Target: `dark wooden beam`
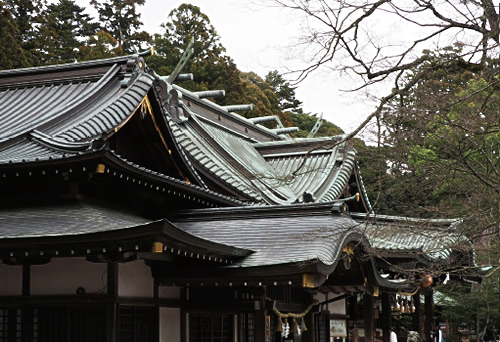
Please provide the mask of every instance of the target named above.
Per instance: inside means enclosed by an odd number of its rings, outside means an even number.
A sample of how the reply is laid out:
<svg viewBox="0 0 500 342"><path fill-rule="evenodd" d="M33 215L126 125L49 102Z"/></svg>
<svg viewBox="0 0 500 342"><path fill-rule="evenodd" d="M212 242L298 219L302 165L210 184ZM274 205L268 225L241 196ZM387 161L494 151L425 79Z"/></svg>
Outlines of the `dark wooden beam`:
<svg viewBox="0 0 500 342"><path fill-rule="evenodd" d="M413 296L413 301L415 309L415 311L412 315L412 330L418 332L420 336L422 336L421 325L421 311L420 294L418 293Z"/></svg>
<svg viewBox="0 0 500 342"><path fill-rule="evenodd" d="M265 308L266 295L266 291L265 287L257 288L256 294L256 298L261 301L260 307L254 311L255 313L255 341L266 341L266 316L268 311Z"/></svg>
<svg viewBox="0 0 500 342"><path fill-rule="evenodd" d="M364 311L364 326L365 342L375 342L374 335L374 298L372 295L364 293L363 297Z"/></svg>
<svg viewBox="0 0 500 342"><path fill-rule="evenodd" d="M428 293L425 294L425 315L424 336L424 340L427 342L431 342L431 334L433 322L433 296L432 289L430 289Z"/></svg>
<svg viewBox="0 0 500 342"><path fill-rule="evenodd" d="M381 294L382 304L382 310L381 317L382 321L383 337L383 341L385 342L389 342L390 340L389 330L392 324L392 320L391 307L390 298L389 294L385 292Z"/></svg>
<svg viewBox="0 0 500 342"><path fill-rule="evenodd" d="M153 321L154 319L153 326L153 340L156 342L160 342L160 307L157 303L157 301L159 298L159 284L157 280L155 278L153 286L153 296L156 303L155 306Z"/></svg>
<svg viewBox="0 0 500 342"><path fill-rule="evenodd" d="M107 292L108 296L111 300L108 306L107 340L109 342L117 342L118 320L118 305L116 299L118 296L118 262L109 262L107 265Z"/></svg>
<svg viewBox="0 0 500 342"><path fill-rule="evenodd" d="M33 340L32 332L33 320L33 315L32 308L27 305L23 305L21 321L22 327L21 326L22 334L22 342L28 342ZM22 294L23 298L29 298L31 291L31 266L28 262L22 265Z"/></svg>

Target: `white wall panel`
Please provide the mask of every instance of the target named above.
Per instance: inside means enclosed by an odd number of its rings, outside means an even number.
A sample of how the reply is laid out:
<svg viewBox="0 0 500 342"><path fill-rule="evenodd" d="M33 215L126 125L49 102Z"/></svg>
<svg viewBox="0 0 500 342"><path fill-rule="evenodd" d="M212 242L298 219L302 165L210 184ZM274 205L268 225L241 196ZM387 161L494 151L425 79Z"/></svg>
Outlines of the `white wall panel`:
<svg viewBox="0 0 500 342"><path fill-rule="evenodd" d="M57 295L76 294L76 290L80 287L84 287L86 294L99 293L104 292L106 288L107 276L107 265L104 263L93 263L89 262L84 258L53 258L50 263L43 265L31 265L31 295Z"/></svg>
<svg viewBox="0 0 500 342"><path fill-rule="evenodd" d="M142 259L130 262L118 264L119 274L119 279L118 292L119 296L128 297L144 297L151 298L153 297L154 283L150 268L146 265Z"/></svg>
<svg viewBox="0 0 500 342"><path fill-rule="evenodd" d="M22 266L11 266L0 263L0 296L14 296L22 294Z"/></svg>

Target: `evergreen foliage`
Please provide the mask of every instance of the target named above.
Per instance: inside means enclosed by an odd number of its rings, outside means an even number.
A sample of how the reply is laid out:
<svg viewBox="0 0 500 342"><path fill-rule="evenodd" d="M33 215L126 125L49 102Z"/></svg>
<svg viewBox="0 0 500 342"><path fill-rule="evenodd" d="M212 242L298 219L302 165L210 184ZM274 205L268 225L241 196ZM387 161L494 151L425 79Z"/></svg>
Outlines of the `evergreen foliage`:
<svg viewBox="0 0 500 342"><path fill-rule="evenodd" d="M22 47L22 39L16 22L10 11L4 3L0 1L0 69L7 69L27 67L28 63L25 53Z"/></svg>
<svg viewBox="0 0 500 342"><path fill-rule="evenodd" d="M112 37L117 40L119 47L129 54L144 48L143 43L148 40L149 36L145 31L138 31L142 25L140 18L140 14L137 10L137 6L143 6L146 0L91 0L90 2L98 12L101 29L111 34Z"/></svg>

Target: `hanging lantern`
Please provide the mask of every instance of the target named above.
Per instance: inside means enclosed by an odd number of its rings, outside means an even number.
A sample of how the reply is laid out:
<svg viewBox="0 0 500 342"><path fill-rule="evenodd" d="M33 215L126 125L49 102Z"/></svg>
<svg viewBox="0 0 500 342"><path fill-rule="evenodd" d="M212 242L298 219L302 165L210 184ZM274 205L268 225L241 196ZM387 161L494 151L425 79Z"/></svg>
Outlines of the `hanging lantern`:
<svg viewBox="0 0 500 342"><path fill-rule="evenodd" d="M410 307L411 313L415 313L415 309L416 311L415 307L413 298L412 298Z"/></svg>

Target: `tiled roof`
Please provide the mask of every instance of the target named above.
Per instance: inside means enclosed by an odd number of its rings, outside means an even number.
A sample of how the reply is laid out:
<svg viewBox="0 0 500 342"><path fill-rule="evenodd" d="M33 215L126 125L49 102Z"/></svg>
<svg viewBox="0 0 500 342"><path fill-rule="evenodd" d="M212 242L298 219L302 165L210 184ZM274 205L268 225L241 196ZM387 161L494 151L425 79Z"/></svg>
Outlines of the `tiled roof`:
<svg viewBox="0 0 500 342"><path fill-rule="evenodd" d="M12 208L4 207L0 208L0 240L18 238L46 237L51 236L67 236L103 232L125 229L151 223L152 221L136 215L120 210L108 208L81 202L68 202L64 204L41 205L34 207L29 206Z"/></svg>
<svg viewBox="0 0 500 342"><path fill-rule="evenodd" d="M333 214L328 210L308 213L304 211L313 207L306 205L294 206L258 207L243 209L255 211L253 215L239 215L234 208L197 211L208 215L195 215L195 211L182 218L169 218L172 222L182 230L205 239L242 248L253 250L255 252L239 262L232 265L232 267L251 267L295 263L302 263L306 264L319 262L327 266L334 266L338 260L343 246L351 241L359 242L362 238L362 231L358 228L359 224L346 215ZM287 208L286 212L280 213L283 208Z"/></svg>
<svg viewBox="0 0 500 342"><path fill-rule="evenodd" d="M0 87L0 142L4 145L22 138L23 134L36 130L48 135L65 139L69 141L82 141L111 131L120 124L135 110L150 88L153 82L153 77L144 73L138 73L125 87L120 79L124 76L122 68L115 64L106 69L100 77L88 80L83 75L76 75L72 79L62 71L71 68L66 64L66 69L53 68L67 77L61 81L58 74L53 75L53 79L44 81L40 83L34 82L30 84L25 83L4 85L5 88ZM0 73L0 81L10 73ZM41 72L45 69L41 68L38 72L37 77Z"/></svg>
<svg viewBox="0 0 500 342"><path fill-rule="evenodd" d="M452 219L419 219L404 217L399 217L378 215L374 217L368 217L364 214L352 214L356 221L359 222L365 234L367 235L372 247L380 251L395 252L414 251L415 255L419 255L432 260L449 258L453 250L459 250L470 245L466 237L457 227L461 221Z"/></svg>
<svg viewBox="0 0 500 342"><path fill-rule="evenodd" d="M101 203L97 204L80 201L67 201L63 203L41 204L35 206L31 205L10 208L6 207L0 208L0 244L7 246L13 250L18 249L22 252L31 248L39 248L40 252L49 251L69 239L80 244L72 244L63 248L75 248L84 243L95 248L96 244L112 246L118 242L114 238L127 237L124 241L132 239L132 243L138 243L137 239L142 236L148 236L147 241L153 237L168 241L170 247L174 247L177 254L179 248L200 253L224 255L231 258L235 257L239 258L251 254L251 250L239 248L203 239L181 230L164 219L152 220L131 212L107 206ZM9 253L7 249L3 249L0 254ZM150 244L145 251L150 252ZM15 244L7 244L13 240ZM108 250L112 253L117 251Z"/></svg>
<svg viewBox="0 0 500 342"><path fill-rule="evenodd" d="M198 117L195 113L191 113L188 121L179 124L169 121L177 140L181 145L197 163L229 186L252 198L255 203L267 204L271 205L293 203L301 199L305 192L313 194L316 202L328 202L339 198L354 170L355 160L354 151L345 151L345 144L340 144L333 147L328 147L331 138L325 139L303 139L259 143L255 143L237 133L226 128ZM310 150L309 146L311 142L322 142L326 147L319 150ZM274 152L269 155L263 154L259 149L272 147ZM300 152L288 152L291 146L295 149L300 148Z"/></svg>
<svg viewBox="0 0 500 342"><path fill-rule="evenodd" d="M169 120L173 133L177 141L190 157L192 161L197 163L220 180L232 187L240 191L256 202L264 202L261 194L253 188L248 179L244 177L235 169L233 164L223 158L195 128L193 128L190 122L179 125Z"/></svg>

